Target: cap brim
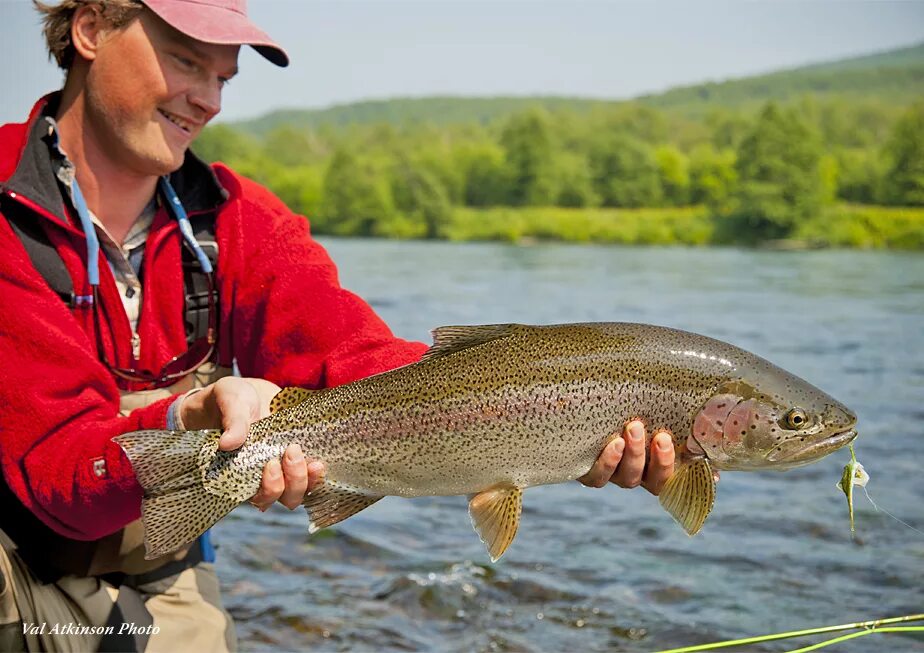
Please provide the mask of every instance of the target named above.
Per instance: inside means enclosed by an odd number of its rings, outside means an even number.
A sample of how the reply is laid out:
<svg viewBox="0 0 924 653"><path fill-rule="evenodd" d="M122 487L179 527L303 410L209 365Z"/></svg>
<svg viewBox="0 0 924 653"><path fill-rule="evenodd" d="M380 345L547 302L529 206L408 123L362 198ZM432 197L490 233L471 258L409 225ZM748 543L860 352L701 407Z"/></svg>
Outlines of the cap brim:
<svg viewBox="0 0 924 653"><path fill-rule="evenodd" d="M265 58L277 66L286 67L289 63L289 58L285 50L271 39L267 34L258 28L243 14L227 8L215 6L204 3L196 3L194 12L182 3L159 0L142 0L149 9L173 28L192 38L206 43L236 45L250 45Z"/></svg>

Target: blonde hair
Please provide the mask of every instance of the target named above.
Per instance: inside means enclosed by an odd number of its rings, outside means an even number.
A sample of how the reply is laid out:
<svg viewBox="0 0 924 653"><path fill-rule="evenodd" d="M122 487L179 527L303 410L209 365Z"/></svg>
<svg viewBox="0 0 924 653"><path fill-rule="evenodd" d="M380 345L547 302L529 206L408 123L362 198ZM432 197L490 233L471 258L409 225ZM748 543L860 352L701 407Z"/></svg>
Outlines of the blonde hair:
<svg viewBox="0 0 924 653"><path fill-rule="evenodd" d="M99 7L100 14L114 30L122 29L139 16L144 7L140 0L65 0L55 5L46 4L38 0L33 0L33 4L43 16L43 29L50 58L54 59L60 68L68 70L72 64L76 52L71 39L71 26L75 14L82 6L95 5Z"/></svg>

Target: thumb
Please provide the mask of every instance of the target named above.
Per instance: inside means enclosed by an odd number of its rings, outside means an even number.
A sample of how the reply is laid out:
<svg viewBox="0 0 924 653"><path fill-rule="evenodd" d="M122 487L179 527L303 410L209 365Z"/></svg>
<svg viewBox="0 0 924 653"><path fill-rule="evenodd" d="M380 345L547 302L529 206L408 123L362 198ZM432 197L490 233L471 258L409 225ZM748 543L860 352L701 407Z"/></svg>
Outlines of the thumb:
<svg viewBox="0 0 924 653"><path fill-rule="evenodd" d="M219 440L219 450L224 451L234 450L242 446L249 432L249 425L260 416L260 398L252 385L243 379L231 377L216 382L214 389L214 398L221 416L221 423L223 432Z"/></svg>

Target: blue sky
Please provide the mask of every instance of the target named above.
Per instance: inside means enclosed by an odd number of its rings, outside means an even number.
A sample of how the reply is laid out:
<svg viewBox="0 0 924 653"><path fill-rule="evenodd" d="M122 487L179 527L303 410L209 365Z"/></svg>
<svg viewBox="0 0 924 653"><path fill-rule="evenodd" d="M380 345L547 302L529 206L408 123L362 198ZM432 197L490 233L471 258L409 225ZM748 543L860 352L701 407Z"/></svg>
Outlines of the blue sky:
<svg viewBox="0 0 924 653"><path fill-rule="evenodd" d="M924 1L775 0L748 2L573 0L568 1L500 0L494 2L446 0L250 0L250 13L256 22L287 48L294 63L287 69L276 69L248 49L241 56L241 74L226 90L222 119L231 120L256 116L276 108L321 107L363 99L440 94L469 95L559 94L607 98L625 98L678 85L740 76L924 42ZM0 122L22 119L38 95L61 86L61 73L47 61L36 14L27 0L0 0L0 35L5 61L0 70Z"/></svg>

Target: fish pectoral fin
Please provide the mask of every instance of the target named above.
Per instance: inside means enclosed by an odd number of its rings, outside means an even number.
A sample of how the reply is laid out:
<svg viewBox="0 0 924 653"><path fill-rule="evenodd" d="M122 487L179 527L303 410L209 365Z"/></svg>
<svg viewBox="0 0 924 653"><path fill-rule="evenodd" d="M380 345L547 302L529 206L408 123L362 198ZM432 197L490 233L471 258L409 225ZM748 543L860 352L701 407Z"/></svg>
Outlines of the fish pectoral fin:
<svg viewBox="0 0 924 653"><path fill-rule="evenodd" d="M284 409L292 407L309 399L315 391L305 389L293 386L289 387L283 389L274 396L270 403L270 413L272 414Z"/></svg>
<svg viewBox="0 0 924 653"><path fill-rule="evenodd" d="M354 488L331 481L327 481L304 496L303 503L309 518L309 533L313 533L344 520L354 515L383 498L381 495L371 495Z"/></svg>
<svg viewBox="0 0 924 653"><path fill-rule="evenodd" d="M480 492L470 499L469 510L474 528L486 546L492 562L496 562L506 550L516 535L522 510L522 491L517 487L510 485L499 485Z"/></svg>
<svg viewBox="0 0 924 653"><path fill-rule="evenodd" d="M447 355L512 335L520 325L514 324L498 324L494 325L458 326L444 326L436 328L432 332L434 343L420 360L426 360Z"/></svg>
<svg viewBox="0 0 924 653"><path fill-rule="evenodd" d="M666 482L659 495L660 503L691 537L699 532L711 511L715 500L716 482L709 462L704 459L698 459L681 465Z"/></svg>

